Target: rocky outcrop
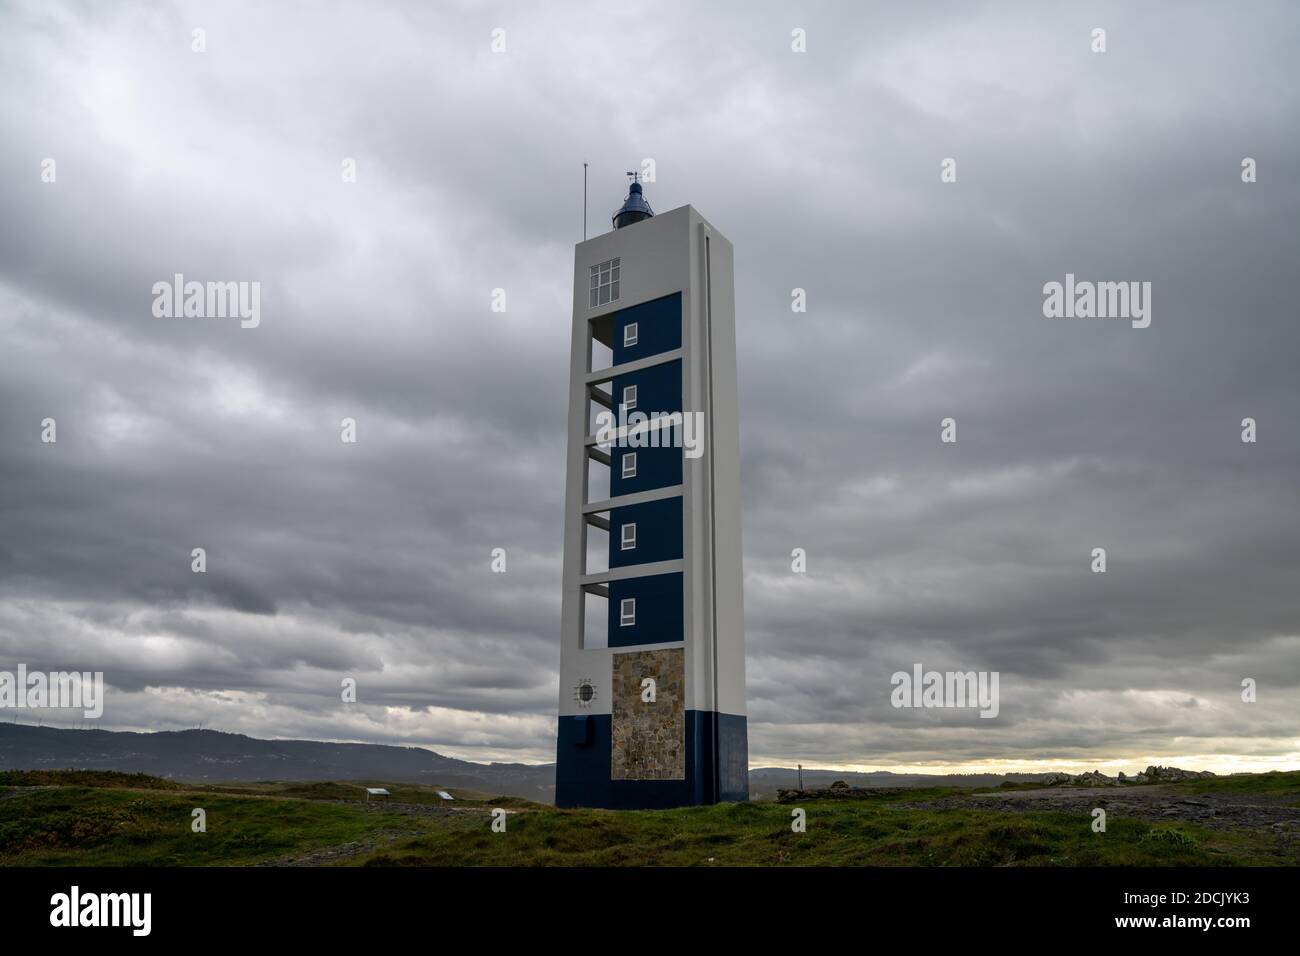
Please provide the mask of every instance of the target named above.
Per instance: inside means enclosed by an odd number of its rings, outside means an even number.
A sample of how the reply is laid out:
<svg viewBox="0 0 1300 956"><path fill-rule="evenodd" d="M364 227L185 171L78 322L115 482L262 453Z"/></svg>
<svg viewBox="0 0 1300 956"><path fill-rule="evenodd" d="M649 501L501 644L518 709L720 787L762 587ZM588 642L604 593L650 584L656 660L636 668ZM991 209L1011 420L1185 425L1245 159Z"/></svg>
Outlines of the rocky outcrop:
<svg viewBox="0 0 1300 956"><path fill-rule="evenodd" d="M1174 767L1148 766L1146 770L1136 775L1131 780L1135 783L1162 783L1215 777L1214 773L1210 771L1189 771Z"/></svg>
<svg viewBox="0 0 1300 956"><path fill-rule="evenodd" d="M1077 775L1071 779L1071 785L1075 786L1094 787L1113 787L1121 785L1116 778L1109 777L1097 771Z"/></svg>
<svg viewBox="0 0 1300 956"><path fill-rule="evenodd" d="M1136 784L1165 783L1215 777L1211 771L1189 771L1171 767L1149 766L1146 770L1133 776L1121 772L1114 778L1097 771L1073 775L1057 772L1042 775L1038 782L1047 787L1108 788L1125 788ZM852 786L838 779L828 787L815 789L778 789L777 794L778 802L786 803L817 799L867 799L884 794L898 794L898 788L867 788Z"/></svg>
<svg viewBox="0 0 1300 956"><path fill-rule="evenodd" d="M1105 787L1115 787L1133 784L1165 783L1213 777L1215 773L1208 771L1190 771L1172 767L1149 766L1146 770L1131 777L1122 772L1113 778L1096 771L1071 776L1063 773L1054 773L1046 775L1041 782L1046 786Z"/></svg>

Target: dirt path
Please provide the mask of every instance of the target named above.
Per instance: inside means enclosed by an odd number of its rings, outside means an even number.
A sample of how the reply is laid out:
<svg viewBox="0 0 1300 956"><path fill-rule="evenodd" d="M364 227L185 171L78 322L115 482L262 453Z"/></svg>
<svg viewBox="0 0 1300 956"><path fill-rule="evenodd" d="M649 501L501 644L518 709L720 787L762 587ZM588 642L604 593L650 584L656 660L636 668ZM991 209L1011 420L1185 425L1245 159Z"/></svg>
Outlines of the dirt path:
<svg viewBox="0 0 1300 956"><path fill-rule="evenodd" d="M256 866L297 867L310 867L334 865L389 846L399 840L420 835L421 831L412 829L401 830L380 830L368 835L363 840L318 848L260 862Z"/></svg>
<svg viewBox="0 0 1300 956"><path fill-rule="evenodd" d="M302 867L335 865L385 848L402 839L420 836L425 831L417 827L382 829L369 834L361 840L303 851L260 862L256 866L277 866ZM340 805L357 807L368 813L396 813L416 817L440 817L474 815L489 816L492 808L486 807L453 807L437 804L410 804L382 802L326 801ZM516 811L506 810L512 814Z"/></svg>

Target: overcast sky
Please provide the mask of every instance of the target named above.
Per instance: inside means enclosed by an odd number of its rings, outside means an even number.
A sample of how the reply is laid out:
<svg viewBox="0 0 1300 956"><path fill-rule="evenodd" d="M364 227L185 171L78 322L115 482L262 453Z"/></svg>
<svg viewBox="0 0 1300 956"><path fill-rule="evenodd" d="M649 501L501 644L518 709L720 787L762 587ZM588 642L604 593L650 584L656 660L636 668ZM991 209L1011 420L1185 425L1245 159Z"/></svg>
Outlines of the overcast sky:
<svg viewBox="0 0 1300 956"><path fill-rule="evenodd" d="M572 254L581 233L582 162L589 162L592 232L606 230L633 167L655 160L646 196L658 212L691 203L735 244L750 746L752 765L1133 770L1155 761L1211 770L1300 764L1300 340L1295 290L1300 216L1300 12L1290 3L872 4L452 4L61 4L5 3L0 31L0 668L103 670L111 689L100 728L156 730L200 726L264 736L408 743L471 759L550 761L554 755ZM1000 672L1001 714L891 708L891 673L924 667ZM1043 284L1065 278L1152 282L1152 324L1044 318ZM261 322L153 317L153 284L173 277L261 282ZM359 703L341 704L341 677L358 680ZM357 419L357 444L340 442L342 418ZM942 418L957 419L957 443L940 443ZM192 548L207 549L208 573L191 573ZM490 573L494 547L507 549L508 573ZM1107 573L1089 570L1094 547L1107 548ZM794 547L807 549L807 574L790 571ZM1242 418L1258 421L1258 442L1241 442ZM1242 158L1257 160L1258 183L1242 183ZM1258 701L1241 701L1242 679L1258 680ZM791 312L793 288L807 290L807 313ZM45 417L57 420L57 443L40 442ZM507 290L507 312L490 311L493 288ZM957 183L939 181L946 157L957 160Z"/></svg>

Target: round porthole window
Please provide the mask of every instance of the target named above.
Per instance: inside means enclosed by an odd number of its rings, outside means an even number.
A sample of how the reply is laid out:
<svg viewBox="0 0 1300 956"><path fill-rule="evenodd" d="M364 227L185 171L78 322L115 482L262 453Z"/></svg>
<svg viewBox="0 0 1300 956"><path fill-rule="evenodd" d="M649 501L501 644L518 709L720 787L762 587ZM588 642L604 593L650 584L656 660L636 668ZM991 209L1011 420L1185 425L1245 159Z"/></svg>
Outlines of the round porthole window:
<svg viewBox="0 0 1300 956"><path fill-rule="evenodd" d="M589 706L596 700L596 690L594 684L590 679L584 678L576 685L574 693L574 700L581 706Z"/></svg>

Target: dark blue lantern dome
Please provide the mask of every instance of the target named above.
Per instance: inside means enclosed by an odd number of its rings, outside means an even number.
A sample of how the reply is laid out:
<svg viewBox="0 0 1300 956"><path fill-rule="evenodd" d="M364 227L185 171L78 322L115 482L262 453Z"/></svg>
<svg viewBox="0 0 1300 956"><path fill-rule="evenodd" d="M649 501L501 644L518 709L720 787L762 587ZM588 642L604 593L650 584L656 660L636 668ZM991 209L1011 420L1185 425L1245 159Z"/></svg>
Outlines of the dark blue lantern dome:
<svg viewBox="0 0 1300 956"><path fill-rule="evenodd" d="M641 183L633 181L630 186L629 193L623 205L614 215L612 220L615 230L649 218L653 217L653 211L643 195Z"/></svg>

